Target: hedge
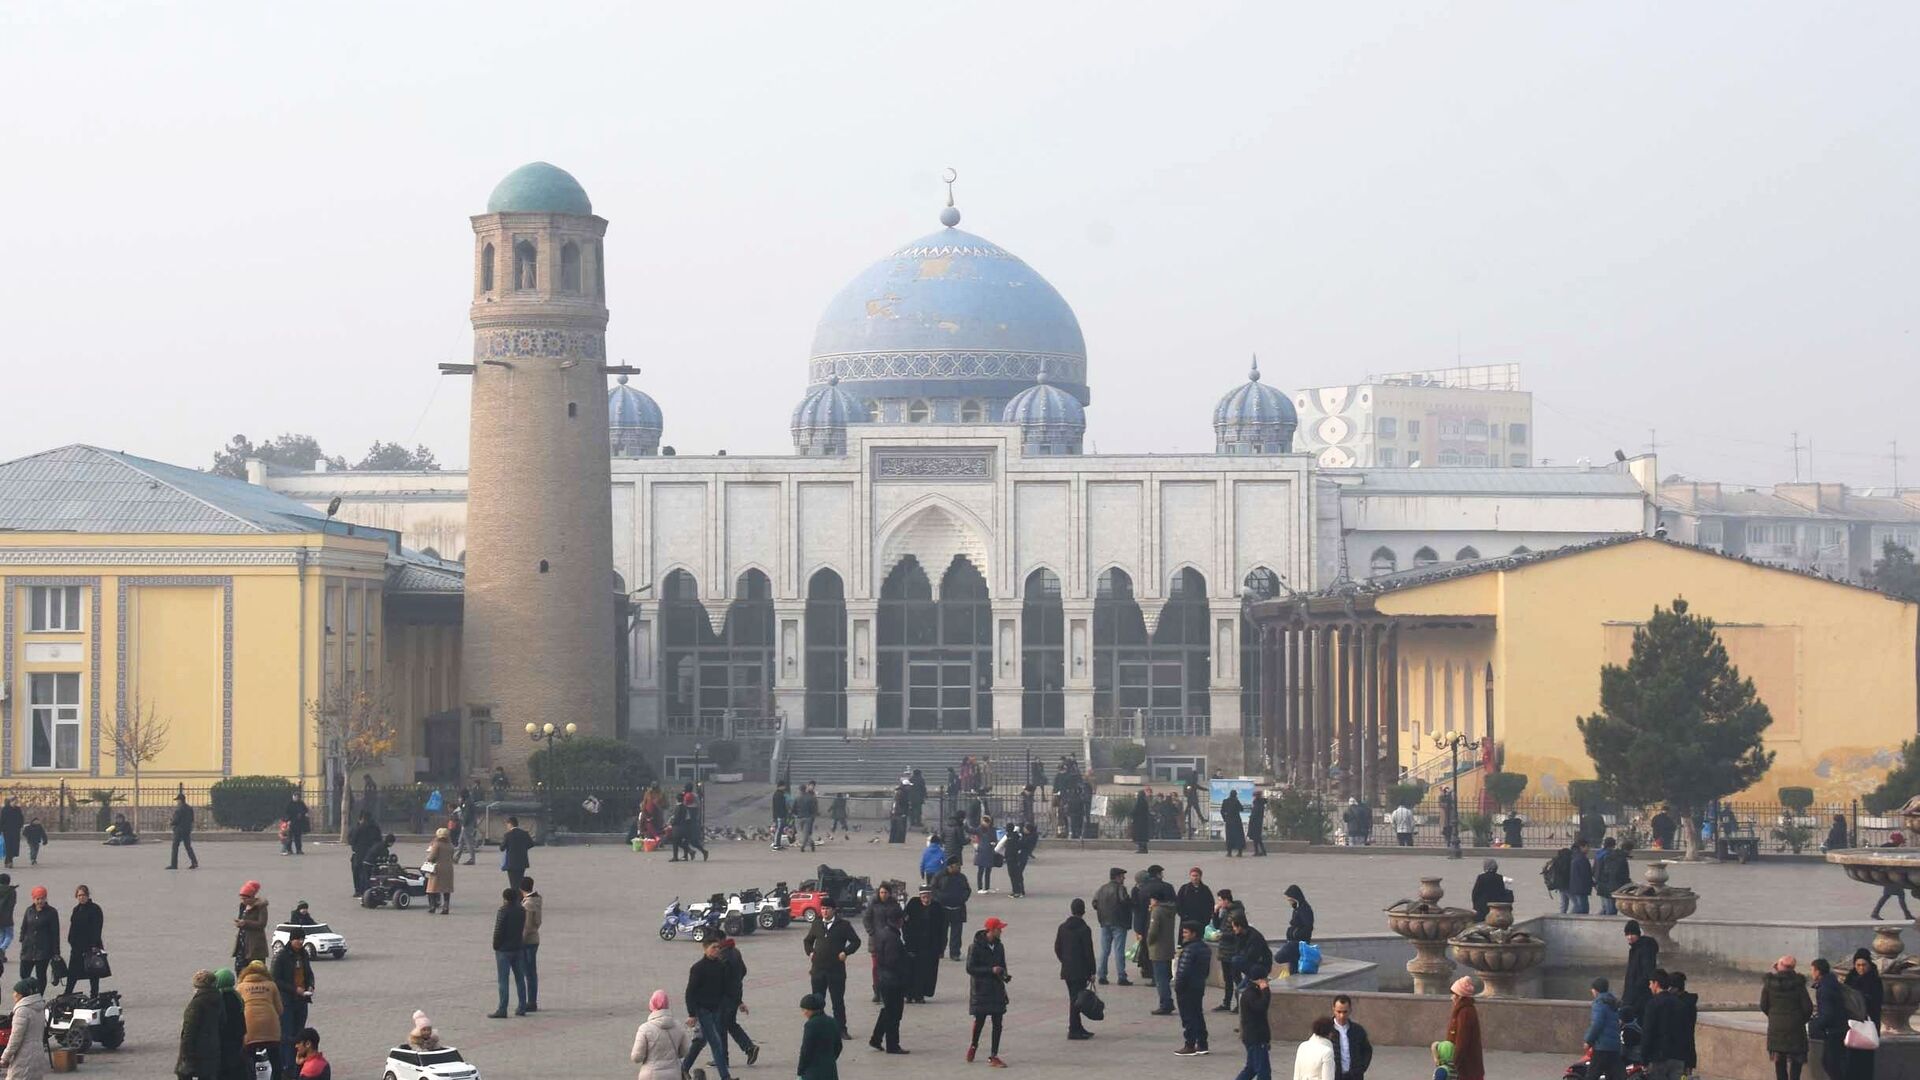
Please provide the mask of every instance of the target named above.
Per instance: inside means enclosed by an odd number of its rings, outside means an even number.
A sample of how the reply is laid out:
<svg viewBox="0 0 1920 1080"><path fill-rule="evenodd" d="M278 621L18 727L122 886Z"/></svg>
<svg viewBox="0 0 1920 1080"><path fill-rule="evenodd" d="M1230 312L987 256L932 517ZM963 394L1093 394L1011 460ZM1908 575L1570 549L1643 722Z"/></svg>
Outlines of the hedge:
<svg viewBox="0 0 1920 1080"><path fill-rule="evenodd" d="M249 831L259 831L277 825L288 803L297 789L292 782L277 776L240 776L221 780L212 786L209 793L214 820L218 825Z"/></svg>

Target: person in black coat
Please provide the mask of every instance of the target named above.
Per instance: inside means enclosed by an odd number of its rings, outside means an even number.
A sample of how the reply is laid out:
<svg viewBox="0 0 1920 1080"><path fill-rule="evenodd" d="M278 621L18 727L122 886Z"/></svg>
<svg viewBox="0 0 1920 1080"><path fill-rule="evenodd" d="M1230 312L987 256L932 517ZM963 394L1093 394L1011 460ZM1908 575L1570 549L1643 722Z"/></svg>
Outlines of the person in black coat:
<svg viewBox="0 0 1920 1080"><path fill-rule="evenodd" d="M906 996L907 1003L923 1003L935 993L940 960L946 936L945 910L933 897L932 886L922 885L917 897L903 906L903 940L911 962L913 979Z"/></svg>
<svg viewBox="0 0 1920 1080"><path fill-rule="evenodd" d="M1373 1051L1367 1030L1352 1018L1353 1002L1347 994L1337 994L1333 1000L1332 1016L1335 1029L1331 1040L1335 1050L1336 1080L1364 1080L1371 1063Z"/></svg>
<svg viewBox="0 0 1920 1080"><path fill-rule="evenodd" d="M51 961L60 954L60 918L56 909L47 902L47 890L42 886L34 886L30 893L31 903L21 916L18 939L23 978L34 978L44 989L48 983L48 971Z"/></svg>
<svg viewBox="0 0 1920 1080"><path fill-rule="evenodd" d="M500 842L503 868L509 879L510 887L517 889L521 880L530 868L530 851L534 843L531 835L519 826L517 817L509 816L507 820L507 829Z"/></svg>
<svg viewBox="0 0 1920 1080"><path fill-rule="evenodd" d="M1663 970L1654 972L1653 988L1642 1007L1640 1020L1641 1034L1638 1052L1651 1072L1658 1070L1661 1062L1680 1060L1678 1001L1671 992L1669 975Z"/></svg>
<svg viewBox="0 0 1920 1080"><path fill-rule="evenodd" d="M1086 906L1084 900L1075 897L1070 903L1070 916L1057 928L1054 952L1060 963L1060 977L1066 985L1069 1004L1069 1020L1068 1039L1083 1040L1092 1037L1092 1033L1086 1030L1079 1007L1079 997L1088 987L1096 971L1092 932L1085 919Z"/></svg>
<svg viewBox="0 0 1920 1080"><path fill-rule="evenodd" d="M1149 799L1149 793L1143 789L1137 796L1130 815L1130 835L1136 846L1136 853L1143 854L1148 853L1148 843L1152 830L1152 810Z"/></svg>
<svg viewBox="0 0 1920 1080"><path fill-rule="evenodd" d="M503 889L501 906L497 910L492 936L492 946L496 956L498 1003L495 1011L487 1015L491 1018L506 1018L508 998L508 979L510 973L517 997L516 1015L526 1015L526 987L524 965L524 936L526 915L520 890L516 887ZM709 943L717 946L717 941Z"/></svg>
<svg viewBox="0 0 1920 1080"><path fill-rule="evenodd" d="M691 1070L700 1049L709 1049L721 1078L729 1077L727 1035L724 1016L731 977L723 957L724 943L722 939L709 939L703 946L703 955L690 966L683 1001L693 1029L700 1038L689 1041L689 1049L682 1061L682 1073Z"/></svg>
<svg viewBox="0 0 1920 1080"><path fill-rule="evenodd" d="M1212 889L1204 882L1201 868L1195 867L1190 869L1188 881L1180 886L1176 895L1176 909L1181 923L1193 922L1204 925L1212 916L1216 901Z"/></svg>
<svg viewBox="0 0 1920 1080"><path fill-rule="evenodd" d="M69 917L67 940L70 948L65 992L71 993L80 978L86 977L90 985L90 994L97 996L99 992L99 977L84 974L84 965L87 954L95 950L104 951L103 938L104 914L101 908L91 900L89 887L83 884L77 887L74 896L76 903Z"/></svg>
<svg viewBox="0 0 1920 1080"><path fill-rule="evenodd" d="M822 901L819 920L812 925L803 941L803 950L810 959L809 970L812 993L831 1001L834 1018L841 1028L843 1040L852 1037L847 1027L845 999L846 973L846 958L858 950L862 942L852 925L839 916L835 903L830 898Z"/></svg>
<svg viewBox="0 0 1920 1080"><path fill-rule="evenodd" d="M1821 1064L1829 1078L1846 1078L1845 1065L1847 1052L1844 1043L1849 1018L1841 991L1841 980L1824 958L1815 958L1811 964L1814 974L1814 1015L1808 1026L1809 1037L1820 1045Z"/></svg>
<svg viewBox="0 0 1920 1080"><path fill-rule="evenodd" d="M1290 884L1283 893L1293 907L1286 933L1286 940L1278 959L1285 962L1291 974L1298 974L1299 945L1311 941L1314 928L1314 912L1298 884Z"/></svg>
<svg viewBox="0 0 1920 1080"><path fill-rule="evenodd" d="M1647 984L1653 979L1658 966L1658 942L1642 933L1642 928L1636 920L1629 919L1624 925L1624 933L1628 946L1627 970L1622 988L1620 1011L1623 1023L1635 1019L1651 994Z"/></svg>
<svg viewBox="0 0 1920 1080"><path fill-rule="evenodd" d="M1878 1028L1882 1024L1885 995L1883 982L1868 949L1860 948L1853 955L1851 967L1844 979L1844 985L1859 991L1864 999L1868 1019ZM1845 1080L1874 1080L1877 1050L1847 1048L1845 1059ZM1683 995L1683 1000L1693 995Z"/></svg>
<svg viewBox="0 0 1920 1080"><path fill-rule="evenodd" d="M1267 800L1263 791L1256 789L1250 807L1247 828L1248 837L1255 857L1263 857L1267 855L1263 835L1267 804Z"/></svg>
<svg viewBox="0 0 1920 1080"><path fill-rule="evenodd" d="M973 892L959 859L950 855L945 869L935 875L931 883L934 897L943 909L943 921L948 937L948 949L951 960L959 961L962 954L962 937L967 918L967 903Z"/></svg>
<svg viewBox="0 0 1920 1080"><path fill-rule="evenodd" d="M876 984L882 1004L868 1044L889 1054L907 1054L900 1046L900 1026L905 996L913 978L911 962L896 919L887 919L877 925L871 938L871 954L874 959Z"/></svg>
<svg viewBox="0 0 1920 1080"><path fill-rule="evenodd" d="M1004 1015L1009 1004L1009 996L1004 985L1011 980L1001 933L1006 924L998 918L989 917L975 935L967 953L966 970L970 978L969 1011L973 1019L971 1041L965 1059L970 1063L974 1060L982 1027L991 1020L990 1064L1004 1068L998 1054Z"/></svg>
<svg viewBox="0 0 1920 1080"><path fill-rule="evenodd" d="M381 843L381 831L368 812L362 811L348 836L354 898L360 898L368 886L369 872L368 860L373 851Z"/></svg>
<svg viewBox="0 0 1920 1080"><path fill-rule="evenodd" d="M1513 903L1514 896L1501 874L1496 859L1486 859L1483 864L1483 871L1475 880L1471 895L1471 904L1477 920L1484 923L1487 919L1491 903L1498 902Z"/></svg>
<svg viewBox="0 0 1920 1080"><path fill-rule="evenodd" d="M14 860L20 847L21 835L25 825L24 813L19 806L16 798L8 797L0 808L0 839L4 839L4 866L9 869L14 868Z"/></svg>
<svg viewBox="0 0 1920 1080"><path fill-rule="evenodd" d="M1014 824L1007 829L1005 861L1011 897L1020 898L1025 897L1024 872L1031 855L1035 830L1029 826Z"/></svg>
<svg viewBox="0 0 1920 1080"><path fill-rule="evenodd" d="M1238 796L1237 790L1230 789L1227 796L1222 802L1220 808L1223 820L1223 832L1227 857L1245 856L1245 835L1242 822L1244 807Z"/></svg>
<svg viewBox="0 0 1920 1080"><path fill-rule="evenodd" d="M190 869L198 869L197 857L191 842L195 814L182 793L175 796L175 804L169 823L171 834L171 854L168 869L177 869L180 850L184 846L190 861Z"/></svg>

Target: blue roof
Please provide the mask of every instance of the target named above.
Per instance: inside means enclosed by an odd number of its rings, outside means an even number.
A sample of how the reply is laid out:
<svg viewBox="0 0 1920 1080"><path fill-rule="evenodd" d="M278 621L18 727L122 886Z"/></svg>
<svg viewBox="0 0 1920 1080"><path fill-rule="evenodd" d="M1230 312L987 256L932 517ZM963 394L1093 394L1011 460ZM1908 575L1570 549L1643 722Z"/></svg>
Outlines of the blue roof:
<svg viewBox="0 0 1920 1080"><path fill-rule="evenodd" d="M1280 424L1292 428L1297 426L1297 413L1287 394L1262 382L1256 359L1249 373L1248 381L1228 392L1217 404L1213 420L1215 427Z"/></svg>
<svg viewBox="0 0 1920 1080"><path fill-rule="evenodd" d="M919 392L936 392L925 383L971 384L957 393L990 397L1009 396L1031 383L1043 366L1050 369L1057 383L1084 402L1086 346L1076 316L1059 292L1026 263L992 242L949 226L911 242L859 273L829 304L818 323L810 355L810 383L820 384L832 373L851 384L914 380L924 385Z"/></svg>
<svg viewBox="0 0 1920 1080"><path fill-rule="evenodd" d="M349 532L348 524L328 521L323 512L271 490L240 480L76 443L0 464L0 530L91 533L210 534ZM396 535L387 530L352 527L354 532L390 539Z"/></svg>
<svg viewBox="0 0 1920 1080"><path fill-rule="evenodd" d="M517 168L500 181L493 190L488 200L487 209L489 213L516 212L554 213L586 216L592 214L591 203L584 189L571 174L549 163L536 161Z"/></svg>
<svg viewBox="0 0 1920 1080"><path fill-rule="evenodd" d="M839 378L833 377L825 384L812 388L792 413L791 426L795 432L831 428L842 428L862 417L859 405L847 392L839 387Z"/></svg>
<svg viewBox="0 0 1920 1080"><path fill-rule="evenodd" d="M617 378L617 385L608 391L608 413L609 427L613 429L636 428L658 431L663 428L663 415L657 403L646 393L628 385L628 376L622 375Z"/></svg>
<svg viewBox="0 0 1920 1080"><path fill-rule="evenodd" d="M1086 420L1083 406L1073 396L1043 379L1009 400L1003 411L1002 421L1031 427L1048 426L1069 426L1084 430Z"/></svg>

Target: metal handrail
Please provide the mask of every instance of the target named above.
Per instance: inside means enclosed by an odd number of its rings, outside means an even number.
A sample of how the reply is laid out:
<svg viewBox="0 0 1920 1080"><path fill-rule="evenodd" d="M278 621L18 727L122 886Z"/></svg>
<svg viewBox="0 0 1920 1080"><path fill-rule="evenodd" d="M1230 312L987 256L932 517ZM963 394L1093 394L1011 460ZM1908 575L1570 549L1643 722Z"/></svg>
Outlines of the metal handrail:
<svg viewBox="0 0 1920 1080"><path fill-rule="evenodd" d="M1093 717L1092 725L1095 736L1109 738L1130 738L1184 736L1206 736L1211 734L1211 717L1207 715L1158 715L1137 713L1129 716L1107 717Z"/></svg>

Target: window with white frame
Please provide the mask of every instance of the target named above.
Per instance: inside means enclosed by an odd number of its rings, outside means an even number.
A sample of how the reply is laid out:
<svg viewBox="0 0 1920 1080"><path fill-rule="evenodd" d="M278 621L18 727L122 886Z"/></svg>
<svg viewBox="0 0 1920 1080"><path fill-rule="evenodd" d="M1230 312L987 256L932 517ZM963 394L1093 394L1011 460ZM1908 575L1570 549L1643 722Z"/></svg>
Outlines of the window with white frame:
<svg viewBox="0 0 1920 1080"><path fill-rule="evenodd" d="M80 613L80 586L35 586L30 589L31 631L78 631L82 629Z"/></svg>
<svg viewBox="0 0 1920 1080"><path fill-rule="evenodd" d="M30 706L29 767L37 769L79 769L80 716L80 677L78 673L34 673L29 676Z"/></svg>

